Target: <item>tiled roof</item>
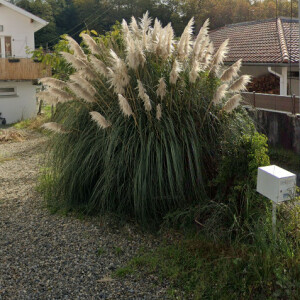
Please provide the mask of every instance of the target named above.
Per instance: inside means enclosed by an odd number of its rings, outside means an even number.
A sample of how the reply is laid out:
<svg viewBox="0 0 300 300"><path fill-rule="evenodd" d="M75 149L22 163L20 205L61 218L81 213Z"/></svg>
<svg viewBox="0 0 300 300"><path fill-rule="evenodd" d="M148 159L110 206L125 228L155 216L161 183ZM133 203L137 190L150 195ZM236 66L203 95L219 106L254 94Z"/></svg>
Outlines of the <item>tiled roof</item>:
<svg viewBox="0 0 300 300"><path fill-rule="evenodd" d="M229 38L229 43L230 51L225 61L232 62L242 58L244 63L299 63L299 23L297 19L290 19L281 17L277 19L271 19L233 24L211 31L210 36L216 48L218 48L223 41Z"/></svg>

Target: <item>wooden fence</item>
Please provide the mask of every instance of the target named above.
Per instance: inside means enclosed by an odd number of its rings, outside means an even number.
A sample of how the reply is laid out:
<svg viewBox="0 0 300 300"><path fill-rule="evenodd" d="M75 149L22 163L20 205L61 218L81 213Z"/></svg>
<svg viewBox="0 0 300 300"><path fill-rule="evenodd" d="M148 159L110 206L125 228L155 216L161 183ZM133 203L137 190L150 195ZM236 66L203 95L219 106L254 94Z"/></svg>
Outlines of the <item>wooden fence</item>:
<svg viewBox="0 0 300 300"><path fill-rule="evenodd" d="M51 76L51 68L44 65L44 64L36 62L29 58L0 58L0 80L32 80L41 78Z"/></svg>
<svg viewBox="0 0 300 300"><path fill-rule="evenodd" d="M247 92L242 93L243 99L242 105L250 105L255 108L274 111L289 113L294 114L300 114L300 99L294 95L292 96L284 96L269 94L263 94L252 92L254 93Z"/></svg>

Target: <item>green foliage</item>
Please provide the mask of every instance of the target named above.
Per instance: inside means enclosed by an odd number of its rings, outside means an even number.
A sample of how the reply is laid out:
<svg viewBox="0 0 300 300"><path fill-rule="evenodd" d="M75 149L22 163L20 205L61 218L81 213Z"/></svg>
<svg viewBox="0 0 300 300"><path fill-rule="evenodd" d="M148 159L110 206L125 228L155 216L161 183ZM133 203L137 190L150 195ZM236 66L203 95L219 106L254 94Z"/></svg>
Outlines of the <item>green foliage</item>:
<svg viewBox="0 0 300 300"><path fill-rule="evenodd" d="M258 167L265 166L270 164L269 158L267 154L268 150L267 141L266 137L256 132L251 125L248 133L245 133L234 139L230 138L222 145L222 155L218 167L218 172L216 177L211 184L215 193L213 199L204 205L200 205L196 218L208 235L212 235L215 239L224 238L230 238L232 239L244 237L249 237L249 233L253 231L253 226L261 216L265 215L265 202L263 198L256 193L256 177Z"/></svg>
<svg viewBox="0 0 300 300"><path fill-rule="evenodd" d="M123 278L133 273L133 269L130 267L123 267L125 268L120 268L116 271L115 271L113 275L115 276L113 277Z"/></svg>
<svg viewBox="0 0 300 300"><path fill-rule="evenodd" d="M97 256L100 256L104 254L105 253L105 249L101 247L100 247L97 252Z"/></svg>
<svg viewBox="0 0 300 300"><path fill-rule="evenodd" d="M286 229L283 219L279 218L280 222L275 240L272 235L271 224L271 212L267 212L267 219L260 219L257 223L253 232L253 240L251 244L241 242L228 246L228 244L211 242L207 236L197 235L190 238L181 237L172 241L168 241L152 251L143 253L132 259L128 265L120 270L128 269L142 277L154 274L161 279L170 282L170 294L176 299L294 299L298 299L300 291L300 274L299 261L300 257L299 240L288 234L292 233Z"/></svg>
<svg viewBox="0 0 300 300"><path fill-rule="evenodd" d="M59 53L62 52L71 52L69 49L67 40L62 39L53 47L53 51L51 53L47 52L41 47L31 52L32 56L32 58L37 60L47 65L51 66L52 72L54 77L58 79L64 80L68 79L69 75L73 73L74 69L63 59ZM63 35L62 38L64 37Z"/></svg>
<svg viewBox="0 0 300 300"><path fill-rule="evenodd" d="M270 158L272 164L275 164L283 168L285 168L294 172L300 172L300 156L291 150L275 147L270 146L269 148L269 152Z"/></svg>
<svg viewBox="0 0 300 300"><path fill-rule="evenodd" d="M114 89L119 83L111 84L104 76L100 76L91 81L97 90L97 100L93 103L88 103L79 97L76 101L61 103L55 114L55 121L62 124L67 133L55 135L51 140L52 151L49 160L50 174L53 178L49 187L44 186L49 205L65 209L85 210L89 213L104 213L111 212L133 218L143 225L152 226L159 224L167 213L199 205L204 207L213 194L208 187L209 182L216 177L218 170L220 174L216 181L221 188L223 184L228 184L228 189L238 188L239 182L226 180L227 164L225 153L238 148L241 152L236 154L243 164L236 173L253 172L254 165L264 160L263 143L253 128L252 122L242 108L231 113L221 109L224 103L213 105L212 101L221 81L208 67L198 72L195 82L191 80L190 73L194 61L191 56L186 60L176 82L171 84L170 77L176 59L180 59L176 51L172 54L171 49L166 58L155 52L152 46L144 50L145 61L136 68L127 64L126 69L129 83L122 93L132 108L133 114L127 117L119 104L118 96ZM125 47L119 24L116 24L111 33L97 37L93 32L93 38L103 50L97 58L116 72L114 66L119 58L113 59L108 49L112 47L119 57L128 62L129 52ZM102 114L112 125L105 129L100 129L90 116L91 111ZM145 110L145 104L139 94L138 81L142 82L151 104L151 110ZM157 87L162 77L166 83L165 94L162 98L157 95ZM162 106L162 117L157 117L158 105ZM92 73L93 67L87 58L85 62ZM139 34L135 43L141 43L143 34ZM89 55L89 48L83 46L84 51ZM150 32L147 39L153 39ZM228 91L228 98L234 94ZM246 151L250 157L243 157Z"/></svg>

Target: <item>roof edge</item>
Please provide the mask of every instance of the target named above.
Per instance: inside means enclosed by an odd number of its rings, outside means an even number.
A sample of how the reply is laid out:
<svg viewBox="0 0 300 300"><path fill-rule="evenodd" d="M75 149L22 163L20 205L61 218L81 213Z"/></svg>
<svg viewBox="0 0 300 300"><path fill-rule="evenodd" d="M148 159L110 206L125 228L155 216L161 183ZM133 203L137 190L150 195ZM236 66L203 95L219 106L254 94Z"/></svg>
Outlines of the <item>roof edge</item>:
<svg viewBox="0 0 300 300"><path fill-rule="evenodd" d="M220 30L220 29L233 27L244 26L255 24L264 23L269 22L276 21L276 18L272 18L268 18L270 19L261 19L249 21L241 22L237 23L227 24L221 27L219 27L210 31L210 33ZM297 18L293 18L280 16L280 17L277 18L278 19L285 21L296 22L294 23L299 23L299 19Z"/></svg>
<svg viewBox="0 0 300 300"><path fill-rule="evenodd" d="M0 4L1 4L23 15L39 23L44 26L39 26L39 30L40 29L48 24L49 22L46 21L27 11L15 5L4 0L0 0Z"/></svg>
<svg viewBox="0 0 300 300"><path fill-rule="evenodd" d="M282 59L284 63L288 63L289 61L289 55L285 39L284 31L283 30L282 23L280 18L278 18L276 23L277 27L279 42L281 50L282 55Z"/></svg>

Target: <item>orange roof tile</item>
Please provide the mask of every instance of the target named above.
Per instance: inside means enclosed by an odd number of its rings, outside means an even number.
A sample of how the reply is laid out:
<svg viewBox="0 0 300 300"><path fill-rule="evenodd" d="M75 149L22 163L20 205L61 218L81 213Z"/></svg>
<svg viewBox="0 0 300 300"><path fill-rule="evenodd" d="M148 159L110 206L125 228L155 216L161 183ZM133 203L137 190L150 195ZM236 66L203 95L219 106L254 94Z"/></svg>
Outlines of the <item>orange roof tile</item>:
<svg viewBox="0 0 300 300"><path fill-rule="evenodd" d="M234 24L225 26L210 32L210 37L217 49L225 39L229 38L229 44L230 50L229 54L225 60L227 62L233 62L241 58L242 58L244 63L299 63L299 23L297 19L290 19L281 17L277 19L271 19Z"/></svg>

